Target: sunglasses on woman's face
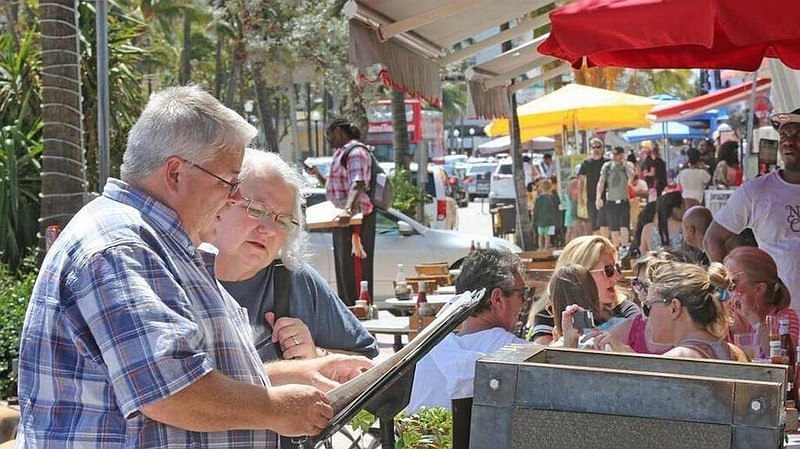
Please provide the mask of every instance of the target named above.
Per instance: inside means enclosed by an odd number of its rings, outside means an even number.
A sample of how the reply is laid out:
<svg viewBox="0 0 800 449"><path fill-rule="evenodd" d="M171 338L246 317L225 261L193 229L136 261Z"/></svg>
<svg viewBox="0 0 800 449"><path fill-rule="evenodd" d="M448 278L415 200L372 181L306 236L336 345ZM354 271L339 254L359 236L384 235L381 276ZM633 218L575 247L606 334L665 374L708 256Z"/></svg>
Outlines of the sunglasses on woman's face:
<svg viewBox="0 0 800 449"><path fill-rule="evenodd" d="M605 276L609 278L613 277L615 273L617 274L621 274L621 268L620 264L608 264L610 265L605 265L602 269L590 270L589 273L598 272L603 272Z"/></svg>
<svg viewBox="0 0 800 449"><path fill-rule="evenodd" d="M644 282L637 278L633 278L635 279L631 280L631 285L634 290L635 291L639 294L647 295L648 289L647 285Z"/></svg>
<svg viewBox="0 0 800 449"><path fill-rule="evenodd" d="M642 312L645 317L649 317L650 314L652 310L652 306L655 304L660 303L666 304L670 302L670 300L668 299L661 299L656 301L646 302L642 303Z"/></svg>

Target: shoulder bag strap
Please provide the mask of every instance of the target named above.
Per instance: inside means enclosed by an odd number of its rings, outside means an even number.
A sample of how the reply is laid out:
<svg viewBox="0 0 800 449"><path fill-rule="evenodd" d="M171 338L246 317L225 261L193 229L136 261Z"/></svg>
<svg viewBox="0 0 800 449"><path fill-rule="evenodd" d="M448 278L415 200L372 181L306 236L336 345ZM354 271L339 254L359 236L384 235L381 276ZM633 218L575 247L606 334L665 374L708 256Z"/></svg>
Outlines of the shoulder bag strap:
<svg viewBox="0 0 800 449"><path fill-rule="evenodd" d="M274 301L273 309L276 322L279 318L289 316L290 311L289 296L290 292L289 281L289 271L280 259L274 262L273 280L274 278L274 291L273 295ZM283 351L279 344L275 344L275 349L279 357L283 360Z"/></svg>

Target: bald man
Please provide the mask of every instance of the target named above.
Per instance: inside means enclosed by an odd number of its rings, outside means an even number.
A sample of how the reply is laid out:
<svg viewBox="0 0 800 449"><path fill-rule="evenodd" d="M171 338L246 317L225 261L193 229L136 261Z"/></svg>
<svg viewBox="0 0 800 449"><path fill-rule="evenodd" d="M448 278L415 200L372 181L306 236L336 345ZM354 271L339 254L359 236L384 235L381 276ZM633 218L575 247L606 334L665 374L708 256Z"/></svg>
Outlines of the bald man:
<svg viewBox="0 0 800 449"><path fill-rule="evenodd" d="M710 210L703 206L697 205L687 209L683 216L682 224L684 240L690 247L697 250L702 254L699 258L702 265L708 265L708 259L703 246L703 241L706 231L713 220L712 214Z"/></svg>

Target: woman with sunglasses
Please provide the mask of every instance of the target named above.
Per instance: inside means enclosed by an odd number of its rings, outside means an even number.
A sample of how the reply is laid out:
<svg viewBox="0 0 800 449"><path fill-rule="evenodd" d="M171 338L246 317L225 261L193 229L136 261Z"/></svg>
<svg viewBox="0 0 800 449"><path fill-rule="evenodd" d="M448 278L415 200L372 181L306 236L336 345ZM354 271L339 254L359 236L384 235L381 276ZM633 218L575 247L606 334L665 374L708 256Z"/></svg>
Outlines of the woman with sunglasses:
<svg viewBox="0 0 800 449"><path fill-rule="evenodd" d="M573 323L573 315L579 311L590 311L594 319L601 323L594 329L602 331L608 330L625 319L611 316L609 311L600 307L597 286L591 274L586 268L576 264L568 264L555 271L551 281L548 286L548 293L552 303L555 324L553 336L555 340L553 346L562 345L568 347L582 347L587 344L587 340L581 340L581 330L574 328Z"/></svg>
<svg viewBox="0 0 800 449"><path fill-rule="evenodd" d="M726 297L728 288L733 284L723 264L712 263L707 271L696 265L678 262L665 262L648 269L649 285L646 299L641 306L646 319L652 340L656 343L674 345L672 349L663 354L670 357L706 358L711 359L732 360L745 362L749 361L743 351L725 340L728 330L728 315L720 300ZM597 336L596 345L601 348L613 341L613 336L607 333Z"/></svg>
<svg viewBox="0 0 800 449"><path fill-rule="evenodd" d="M800 330L797 313L792 309L790 293L778 276L776 263L769 254L758 248L752 247L739 247L732 250L723 261L733 280L733 287L731 293L731 303L735 311L732 333L755 333L760 336L761 350L760 357L766 357L769 353L768 343L770 330L777 333L779 320L785 319L789 321L792 347L796 347ZM776 316L774 329L767 329L767 315Z"/></svg>
<svg viewBox="0 0 800 449"><path fill-rule="evenodd" d="M582 236L574 239L566 245L556 264L555 271L566 265L573 264L580 265L588 270L595 282L598 294L598 308L608 311L608 316L625 318L635 316L641 312L638 306L626 298L617 285L621 276L619 264L616 262L617 250L607 238L600 236ZM549 344L553 339L554 320L549 296L545 293L533 311L533 341L539 344Z"/></svg>

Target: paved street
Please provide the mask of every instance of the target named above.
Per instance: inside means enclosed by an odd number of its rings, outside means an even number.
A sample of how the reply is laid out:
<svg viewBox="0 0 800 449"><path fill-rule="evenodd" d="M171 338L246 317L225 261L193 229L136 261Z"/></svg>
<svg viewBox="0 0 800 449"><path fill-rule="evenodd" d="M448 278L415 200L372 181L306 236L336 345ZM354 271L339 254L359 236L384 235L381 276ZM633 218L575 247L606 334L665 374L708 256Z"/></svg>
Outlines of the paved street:
<svg viewBox="0 0 800 449"><path fill-rule="evenodd" d="M491 218L489 211L489 203L488 198L477 198L469 203L469 207L459 209L458 231L473 233L488 236L492 236Z"/></svg>

